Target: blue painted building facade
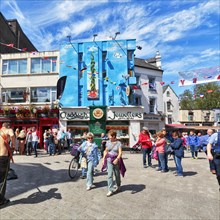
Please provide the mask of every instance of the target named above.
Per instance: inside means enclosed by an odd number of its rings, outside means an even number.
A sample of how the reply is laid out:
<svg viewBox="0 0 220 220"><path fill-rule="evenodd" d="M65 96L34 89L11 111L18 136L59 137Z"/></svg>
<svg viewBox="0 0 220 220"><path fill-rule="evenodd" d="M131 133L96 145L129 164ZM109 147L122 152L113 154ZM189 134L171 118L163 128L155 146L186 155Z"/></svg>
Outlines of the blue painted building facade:
<svg viewBox="0 0 220 220"><path fill-rule="evenodd" d="M126 89L129 85L136 84L136 79L134 76L134 52L136 48L136 40L133 39L129 40L113 40L107 41L103 41L95 42L97 41L78 43L66 43L61 45L60 52L60 69L59 78L66 78L65 86L60 97L60 104L63 108L85 106L124 106L132 104L132 100L129 99L128 90L126 94Z"/></svg>

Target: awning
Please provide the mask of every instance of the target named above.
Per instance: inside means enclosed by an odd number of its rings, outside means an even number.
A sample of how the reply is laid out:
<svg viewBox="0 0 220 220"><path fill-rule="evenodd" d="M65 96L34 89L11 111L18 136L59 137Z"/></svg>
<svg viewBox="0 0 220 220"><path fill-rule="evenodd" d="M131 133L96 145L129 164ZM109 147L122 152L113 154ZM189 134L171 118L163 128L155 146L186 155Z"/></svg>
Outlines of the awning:
<svg viewBox="0 0 220 220"><path fill-rule="evenodd" d="M167 130L175 130L179 129L184 130L206 130L211 129L216 130L220 130L220 126L187 126L180 124L166 124L165 127Z"/></svg>
<svg viewBox="0 0 220 220"><path fill-rule="evenodd" d="M166 124L165 126L166 130L168 128L169 129L173 129L171 128L176 129L182 129L187 128L187 126L180 124Z"/></svg>

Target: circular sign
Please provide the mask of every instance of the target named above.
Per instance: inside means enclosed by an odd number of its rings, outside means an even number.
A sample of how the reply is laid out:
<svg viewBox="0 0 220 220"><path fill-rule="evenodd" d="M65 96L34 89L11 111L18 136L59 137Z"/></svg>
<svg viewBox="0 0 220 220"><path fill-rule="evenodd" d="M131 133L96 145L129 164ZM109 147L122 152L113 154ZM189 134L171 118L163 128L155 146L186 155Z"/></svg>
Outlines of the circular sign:
<svg viewBox="0 0 220 220"><path fill-rule="evenodd" d="M93 114L94 118L99 119L101 119L103 117L104 113L102 109L98 108L96 108L95 110L94 108Z"/></svg>
<svg viewBox="0 0 220 220"><path fill-rule="evenodd" d="M126 89L126 95L129 96L130 94L130 86L127 86Z"/></svg>

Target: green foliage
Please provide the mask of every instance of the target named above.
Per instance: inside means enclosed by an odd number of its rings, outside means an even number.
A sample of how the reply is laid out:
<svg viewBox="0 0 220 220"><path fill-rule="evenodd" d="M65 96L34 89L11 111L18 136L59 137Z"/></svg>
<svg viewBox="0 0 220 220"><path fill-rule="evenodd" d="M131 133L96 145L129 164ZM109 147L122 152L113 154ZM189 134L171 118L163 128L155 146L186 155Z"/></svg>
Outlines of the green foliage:
<svg viewBox="0 0 220 220"><path fill-rule="evenodd" d="M182 95L180 95L181 100L180 102L180 106L181 110L201 109L202 110L210 110L216 108L220 108L220 85L217 83L208 83L204 84L199 84L194 87L194 93L193 93L189 90L185 90ZM202 93L204 96L202 99L200 96Z"/></svg>
<svg viewBox="0 0 220 220"><path fill-rule="evenodd" d="M94 76L96 72L95 66L95 62L93 52L91 55L91 76L90 87L90 91L96 91L96 87L95 82L96 77Z"/></svg>

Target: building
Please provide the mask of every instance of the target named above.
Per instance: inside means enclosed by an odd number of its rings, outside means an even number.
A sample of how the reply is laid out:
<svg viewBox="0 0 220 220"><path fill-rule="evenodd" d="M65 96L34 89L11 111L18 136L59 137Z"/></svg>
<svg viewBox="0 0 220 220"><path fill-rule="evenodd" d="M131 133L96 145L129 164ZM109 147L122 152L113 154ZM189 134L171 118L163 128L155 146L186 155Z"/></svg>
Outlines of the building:
<svg viewBox="0 0 220 220"><path fill-rule="evenodd" d="M179 118L179 100L177 95L174 91L170 85L165 85L167 86L163 86L163 100L164 108L165 124L178 124L180 123Z"/></svg>
<svg viewBox="0 0 220 220"><path fill-rule="evenodd" d="M37 50L30 40L27 37L21 28L17 20L16 19L6 20L2 13L0 11L0 54L11 53L18 53L21 51L17 50L19 49L24 51L37 51ZM14 49L17 48L19 48L18 49Z"/></svg>
<svg viewBox="0 0 220 220"><path fill-rule="evenodd" d="M59 51L51 51L49 52L43 52L35 53L25 52L19 53L1 54L0 61L0 92L1 96L0 103L0 127L3 122L10 122L12 128L26 129L35 126L40 131L41 135L45 129L58 127L58 104L56 103L57 97L56 93L57 91L56 87L58 78L59 68ZM41 144L43 139L41 138Z"/></svg>
<svg viewBox="0 0 220 220"><path fill-rule="evenodd" d="M157 66L147 62L146 60L133 58L136 47L135 40L113 40L107 41L96 41L80 43L66 43L60 46L60 67L59 80L57 86L59 101L61 107L60 116L60 127L67 129L72 129L76 140L81 139L83 132L92 131L95 135L95 140L100 144L100 134L114 128L117 132L118 138L123 142L124 146L131 146L136 143L142 126L148 126L150 131L154 133L163 127L164 123L161 119L161 114L163 111L162 88L161 84L163 71ZM160 55L156 61L160 61Z"/></svg>

